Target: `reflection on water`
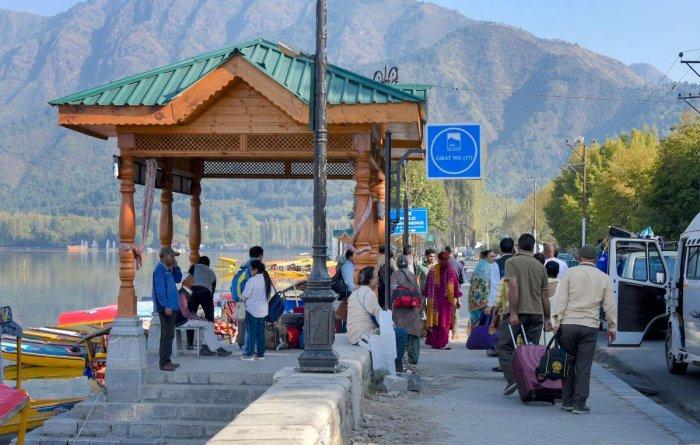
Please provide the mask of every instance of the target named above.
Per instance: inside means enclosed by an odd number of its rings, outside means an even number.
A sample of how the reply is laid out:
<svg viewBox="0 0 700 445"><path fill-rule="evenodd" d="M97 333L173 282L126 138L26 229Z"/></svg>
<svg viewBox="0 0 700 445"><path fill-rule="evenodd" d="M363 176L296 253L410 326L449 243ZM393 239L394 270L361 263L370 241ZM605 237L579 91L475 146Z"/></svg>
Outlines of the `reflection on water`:
<svg viewBox="0 0 700 445"><path fill-rule="evenodd" d="M69 253L65 251L0 251L0 281L3 285L0 295L0 306L11 305L15 319L22 327L55 325L58 316L62 311L79 310L108 305L116 304L119 284L118 273L119 257L114 253L97 252ZM144 267L136 273L135 286L138 298L151 295L151 274L158 259L156 254L146 254L144 260ZM210 257L213 267L221 254L245 261L248 252L203 252ZM214 268L218 275L217 288L228 290L232 276L231 272ZM294 258L296 252L278 252L266 252L265 260L281 260ZM188 263L187 256L184 254L178 257L181 267Z"/></svg>

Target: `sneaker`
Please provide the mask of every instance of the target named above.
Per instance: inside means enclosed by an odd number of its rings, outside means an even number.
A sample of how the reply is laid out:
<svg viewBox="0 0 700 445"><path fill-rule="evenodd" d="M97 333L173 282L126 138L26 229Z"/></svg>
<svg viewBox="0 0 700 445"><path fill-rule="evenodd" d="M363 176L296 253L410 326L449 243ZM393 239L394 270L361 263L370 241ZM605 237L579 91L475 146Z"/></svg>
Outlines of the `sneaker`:
<svg viewBox="0 0 700 445"><path fill-rule="evenodd" d="M257 355L252 359L257 360L263 360L266 358L263 356L257 356Z"/></svg>
<svg viewBox="0 0 700 445"><path fill-rule="evenodd" d="M517 384L514 382L509 382L503 392L503 395L506 396L513 394L517 389Z"/></svg>
<svg viewBox="0 0 700 445"><path fill-rule="evenodd" d="M217 349L217 351L216 355L223 357L226 357L232 355L232 352L221 347Z"/></svg>
<svg viewBox="0 0 700 445"><path fill-rule="evenodd" d="M253 361L254 359L254 357L252 356L243 354L242 356L241 354L241 360L249 361Z"/></svg>
<svg viewBox="0 0 700 445"><path fill-rule="evenodd" d="M566 405L562 404L561 408L565 411L570 412L573 410L573 406L571 405Z"/></svg>
<svg viewBox="0 0 700 445"><path fill-rule="evenodd" d="M202 356L215 356L217 353L209 349L208 346L204 345L200 348L199 354Z"/></svg>
<svg viewBox="0 0 700 445"><path fill-rule="evenodd" d="M160 367L160 370L170 372L175 371L176 367L174 367L172 363L168 363L163 366Z"/></svg>
<svg viewBox="0 0 700 445"><path fill-rule="evenodd" d="M574 414L590 414L590 408L586 406L582 407L584 408L578 408L572 407L572 408L571 412Z"/></svg>

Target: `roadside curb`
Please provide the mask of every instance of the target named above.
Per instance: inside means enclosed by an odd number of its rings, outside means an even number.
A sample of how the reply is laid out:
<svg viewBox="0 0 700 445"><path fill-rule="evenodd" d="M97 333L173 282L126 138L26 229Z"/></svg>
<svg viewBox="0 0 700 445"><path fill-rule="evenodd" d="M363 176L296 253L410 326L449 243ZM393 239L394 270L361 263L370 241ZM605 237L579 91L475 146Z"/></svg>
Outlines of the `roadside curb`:
<svg viewBox="0 0 700 445"><path fill-rule="evenodd" d="M593 376L620 398L631 405L646 416L651 419L678 438L681 443L700 443L700 430L692 424L640 393L611 372L598 363L594 363L592 371Z"/></svg>

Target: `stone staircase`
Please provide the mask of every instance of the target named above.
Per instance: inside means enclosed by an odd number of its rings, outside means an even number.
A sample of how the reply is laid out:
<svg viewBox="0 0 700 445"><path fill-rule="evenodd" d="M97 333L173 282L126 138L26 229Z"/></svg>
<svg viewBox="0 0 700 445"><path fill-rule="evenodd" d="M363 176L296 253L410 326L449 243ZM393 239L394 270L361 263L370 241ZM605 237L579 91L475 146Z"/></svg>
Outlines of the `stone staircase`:
<svg viewBox="0 0 700 445"><path fill-rule="evenodd" d="M273 371L225 371L207 372L185 371L165 372L159 371L148 371L140 402L105 402L103 396L96 402L94 397L79 404L73 410L48 420L43 426L27 435L26 445L111 444L203 444L231 421L253 401L262 395L272 384Z"/></svg>

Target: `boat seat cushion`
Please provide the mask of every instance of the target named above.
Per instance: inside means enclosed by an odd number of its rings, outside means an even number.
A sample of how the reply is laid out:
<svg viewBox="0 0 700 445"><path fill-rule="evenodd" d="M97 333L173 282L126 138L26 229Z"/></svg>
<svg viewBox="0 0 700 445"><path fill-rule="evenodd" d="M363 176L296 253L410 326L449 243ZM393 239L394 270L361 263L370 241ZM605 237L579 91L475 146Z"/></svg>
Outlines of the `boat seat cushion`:
<svg viewBox="0 0 700 445"><path fill-rule="evenodd" d="M5 385L0 385L0 424L3 424L20 412L29 402L29 396L23 391L15 389Z"/></svg>

